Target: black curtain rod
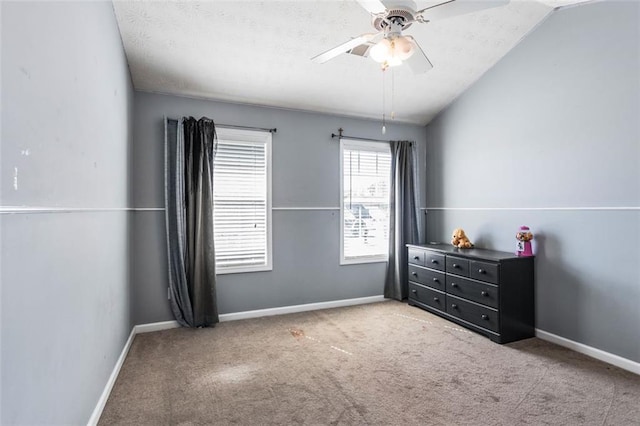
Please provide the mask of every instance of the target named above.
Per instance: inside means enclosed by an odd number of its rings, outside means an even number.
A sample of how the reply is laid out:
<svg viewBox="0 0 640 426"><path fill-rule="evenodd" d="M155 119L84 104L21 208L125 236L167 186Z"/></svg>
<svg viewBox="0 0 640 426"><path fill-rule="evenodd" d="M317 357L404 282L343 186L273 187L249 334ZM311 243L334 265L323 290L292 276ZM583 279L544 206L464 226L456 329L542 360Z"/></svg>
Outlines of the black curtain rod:
<svg viewBox="0 0 640 426"><path fill-rule="evenodd" d="M277 132L277 128L264 128L258 127L242 126L238 125L220 124L215 124L215 121L214 123L216 127L218 127L235 129L254 130L267 131L265 132L275 133ZM167 118L171 120L178 121L179 123L179 119L171 118Z"/></svg>
<svg viewBox="0 0 640 426"><path fill-rule="evenodd" d="M374 142L394 142L391 140L384 140L368 138L357 137L345 135L340 135L332 133L331 136L333 138L337 137L339 138L343 138L355 140L369 141Z"/></svg>
<svg viewBox="0 0 640 426"><path fill-rule="evenodd" d="M266 131L271 133L275 133L277 132L277 128L263 128L257 127L243 126L235 125L219 124L215 126L218 127L236 129L255 130Z"/></svg>
<svg viewBox="0 0 640 426"><path fill-rule="evenodd" d="M382 140L378 139L366 138L352 136L348 136L343 134L343 129L341 128L339 129L338 130L339 134L332 133L331 136L333 138L345 138L349 139L366 141L381 142L394 142L391 140Z"/></svg>

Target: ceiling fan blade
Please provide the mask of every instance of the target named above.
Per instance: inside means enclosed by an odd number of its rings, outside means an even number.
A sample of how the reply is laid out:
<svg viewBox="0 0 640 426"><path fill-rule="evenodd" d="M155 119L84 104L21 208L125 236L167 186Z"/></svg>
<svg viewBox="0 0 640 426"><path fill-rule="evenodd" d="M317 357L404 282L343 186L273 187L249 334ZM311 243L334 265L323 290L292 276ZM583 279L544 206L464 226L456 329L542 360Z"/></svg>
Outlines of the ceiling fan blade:
<svg viewBox="0 0 640 426"><path fill-rule="evenodd" d="M380 14L385 12L386 8L383 3L379 0L357 0L360 5L371 14Z"/></svg>
<svg viewBox="0 0 640 426"><path fill-rule="evenodd" d="M452 0L426 8L416 13L425 21L433 21L474 12L481 10L502 6L508 4L510 0Z"/></svg>
<svg viewBox="0 0 640 426"><path fill-rule="evenodd" d="M354 38L340 45L320 54L310 59L314 62L319 63L323 63L338 56L339 55L348 51L358 46L371 40L380 33L375 34L364 34L360 36Z"/></svg>
<svg viewBox="0 0 640 426"><path fill-rule="evenodd" d="M427 57L414 38L410 36L405 36L410 38L414 45L414 53L407 59L404 62L410 67L414 74L421 74L426 72L433 68L432 64Z"/></svg>

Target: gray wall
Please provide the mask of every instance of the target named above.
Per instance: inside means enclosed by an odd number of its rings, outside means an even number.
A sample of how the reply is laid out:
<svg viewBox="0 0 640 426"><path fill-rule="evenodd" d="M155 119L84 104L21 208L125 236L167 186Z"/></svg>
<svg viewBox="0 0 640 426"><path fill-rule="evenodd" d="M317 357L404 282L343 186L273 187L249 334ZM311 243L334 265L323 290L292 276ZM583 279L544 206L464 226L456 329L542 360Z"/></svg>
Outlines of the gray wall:
<svg viewBox="0 0 640 426"><path fill-rule="evenodd" d="M133 320L137 324L173 319L167 300L167 274L163 204L163 115L175 118L191 115L195 117L208 116L218 123L277 128L273 142L273 271L218 276L219 313L226 313L352 298L382 295L386 263L339 266L339 142L329 136L342 126L349 135L382 139L379 122L280 109L223 103L163 95L135 92L135 141L133 155L133 200L135 208L157 208L134 213L133 240ZM395 124L388 127L385 139L409 139L417 141L420 158L424 158L425 127ZM321 207L335 210L302 209Z"/></svg>
<svg viewBox="0 0 640 426"><path fill-rule="evenodd" d="M454 227L463 227L476 245L507 251L515 249L515 234L519 225L529 225L536 236L536 315L539 329L640 362L640 247L640 135L638 118L640 114L640 53L638 23L640 5L636 2L602 2L556 11L541 25L434 121L427 127L427 239L448 241Z"/></svg>
<svg viewBox="0 0 640 426"><path fill-rule="evenodd" d="M1 244L1 417L1 424L86 424L97 402L129 334L132 326L129 316L129 231L128 192L130 147L132 131L133 92L111 2L2 2L2 112L0 220ZM14 188L14 169L18 170L18 188Z"/></svg>

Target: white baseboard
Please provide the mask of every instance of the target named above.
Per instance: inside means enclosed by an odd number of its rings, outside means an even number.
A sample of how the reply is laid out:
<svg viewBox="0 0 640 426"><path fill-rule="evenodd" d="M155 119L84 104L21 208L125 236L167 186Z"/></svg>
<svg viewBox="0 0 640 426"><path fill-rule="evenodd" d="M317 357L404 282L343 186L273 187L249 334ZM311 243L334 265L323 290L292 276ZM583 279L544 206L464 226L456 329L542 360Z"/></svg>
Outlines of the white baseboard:
<svg viewBox="0 0 640 426"><path fill-rule="evenodd" d="M226 314L219 315L220 322L262 317L324 309L357 305L384 301L389 299L386 299L382 296L366 297L315 303L257 310ZM181 327L177 321L165 321L138 325L134 326L117 361L105 387L89 420L86 426L96 426L98 422L126 357L133 341L135 335L145 333Z"/></svg>
<svg viewBox="0 0 640 426"><path fill-rule="evenodd" d="M177 321L173 320L172 321L168 321L152 323L137 325L133 327L135 334L139 334L157 331L171 329L180 327L180 325Z"/></svg>
<svg viewBox="0 0 640 426"><path fill-rule="evenodd" d="M640 375L640 363L604 351L584 344L573 341L545 331L544 330L536 329L536 336L541 339L567 348L618 367L636 374Z"/></svg>
<svg viewBox="0 0 640 426"><path fill-rule="evenodd" d="M333 308L351 306L385 301L384 295L374 296L350 299L305 304L248 311L219 315L220 322L224 322L245 319L287 314L316 310Z"/></svg>
<svg viewBox="0 0 640 426"><path fill-rule="evenodd" d="M124 361L128 353L135 336L135 327L133 327L131 332L117 361L94 410L87 424L89 426L93 426L97 425L103 410L106 404Z"/></svg>

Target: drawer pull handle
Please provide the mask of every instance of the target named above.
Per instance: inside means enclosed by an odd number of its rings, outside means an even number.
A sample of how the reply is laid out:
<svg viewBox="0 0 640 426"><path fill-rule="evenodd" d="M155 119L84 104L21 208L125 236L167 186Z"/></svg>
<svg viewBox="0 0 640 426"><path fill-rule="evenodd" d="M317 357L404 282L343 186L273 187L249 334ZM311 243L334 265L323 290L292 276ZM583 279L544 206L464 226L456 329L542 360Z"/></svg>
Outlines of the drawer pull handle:
<svg viewBox="0 0 640 426"><path fill-rule="evenodd" d="M417 273L415 272L411 272L412 277L413 276L417 276Z"/></svg>
<svg viewBox="0 0 640 426"><path fill-rule="evenodd" d="M479 269L478 271L480 274L484 274L487 272L483 269Z"/></svg>
<svg viewBox="0 0 640 426"><path fill-rule="evenodd" d="M415 293L413 294L417 293L417 290L415 289L410 290L413 292L411 293Z"/></svg>
<svg viewBox="0 0 640 426"><path fill-rule="evenodd" d="M487 320L489 319L488 315L484 314L483 313L482 318L483 320Z"/></svg>
<svg viewBox="0 0 640 426"><path fill-rule="evenodd" d="M434 297L433 299L436 303L437 301L438 303L439 299L438 297Z"/></svg>
<svg viewBox="0 0 640 426"><path fill-rule="evenodd" d="M435 259L431 259L431 263L433 264L437 264L439 262Z"/></svg>
<svg viewBox="0 0 640 426"><path fill-rule="evenodd" d="M457 287L459 286L455 283L451 283L451 286L455 288L456 287Z"/></svg>
<svg viewBox="0 0 640 426"><path fill-rule="evenodd" d="M416 260L420 260L420 257L418 256L414 256L413 259Z"/></svg>
<svg viewBox="0 0 640 426"><path fill-rule="evenodd" d="M483 296L488 296L488 293L486 291L482 291L481 294Z"/></svg>
<svg viewBox="0 0 640 426"><path fill-rule="evenodd" d="M452 266L454 267L452 268L457 268L455 269L459 268L459 265L454 263Z"/></svg>
<svg viewBox="0 0 640 426"><path fill-rule="evenodd" d="M454 309L457 309L457 304L453 304L450 306Z"/></svg>

